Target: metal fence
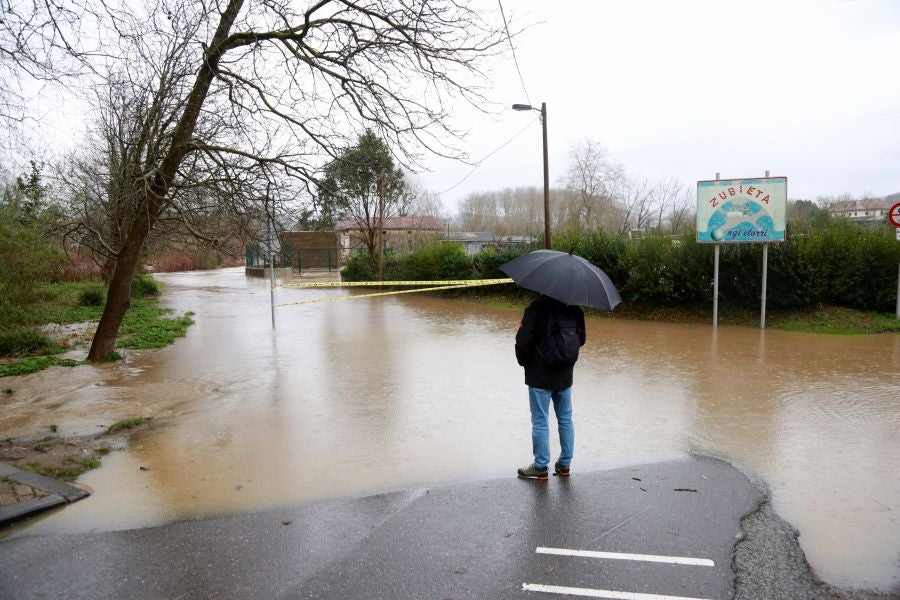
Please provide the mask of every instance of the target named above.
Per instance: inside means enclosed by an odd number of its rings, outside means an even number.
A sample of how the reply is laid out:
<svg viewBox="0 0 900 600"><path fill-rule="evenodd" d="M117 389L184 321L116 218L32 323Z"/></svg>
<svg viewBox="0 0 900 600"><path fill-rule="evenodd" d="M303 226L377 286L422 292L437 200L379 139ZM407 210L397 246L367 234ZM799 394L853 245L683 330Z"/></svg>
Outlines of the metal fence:
<svg viewBox="0 0 900 600"><path fill-rule="evenodd" d="M296 254L297 258L297 268L300 272L312 270L339 270L345 263L339 248L304 248L298 250Z"/></svg>
<svg viewBox="0 0 900 600"><path fill-rule="evenodd" d="M271 256L267 256L263 248L255 244L246 246L245 259L245 266L253 268L267 268L271 266L273 261L276 268L288 268L293 267L292 247L288 244L283 244L279 253L274 256L274 262Z"/></svg>

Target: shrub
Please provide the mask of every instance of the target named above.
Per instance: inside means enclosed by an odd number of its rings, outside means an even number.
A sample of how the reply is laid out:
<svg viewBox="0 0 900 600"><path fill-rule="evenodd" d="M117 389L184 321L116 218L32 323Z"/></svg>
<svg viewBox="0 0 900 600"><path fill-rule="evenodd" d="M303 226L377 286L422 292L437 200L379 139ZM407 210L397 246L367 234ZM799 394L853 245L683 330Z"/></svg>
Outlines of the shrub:
<svg viewBox="0 0 900 600"><path fill-rule="evenodd" d="M161 284L149 274L142 274L134 277L131 287L131 296L137 298L149 296L159 296L161 292Z"/></svg>
<svg viewBox="0 0 900 600"><path fill-rule="evenodd" d="M38 283L56 279L62 274L63 258L40 229L37 223L27 223L20 219L14 208L0 206L0 304L19 306L26 304L32 300Z"/></svg>
<svg viewBox="0 0 900 600"><path fill-rule="evenodd" d="M769 255L767 287L767 306L772 308L791 309L811 308L818 304L817 299L810 289L809 280L802 271L798 258L800 248L804 235L797 232L789 222L785 242L769 245Z"/></svg>
<svg viewBox="0 0 900 600"><path fill-rule="evenodd" d="M472 261L460 244L449 242L441 242L420 248L403 256L403 274L405 279L418 280L467 279L472 277L474 270Z"/></svg>
<svg viewBox="0 0 900 600"><path fill-rule="evenodd" d="M9 355L33 354L50 352L56 348L56 344L48 337L34 329L25 327L21 327L8 331L0 332L0 355L4 356Z"/></svg>
<svg viewBox="0 0 900 600"><path fill-rule="evenodd" d="M667 303L673 299L674 284L673 258L673 246L670 240L659 236L651 236L640 241L631 243L626 246L622 262L627 272L627 283L620 288L620 294L632 301L643 302Z"/></svg>
<svg viewBox="0 0 900 600"><path fill-rule="evenodd" d="M812 301L865 310L890 311L896 300L897 266L900 261L900 245L894 240L889 228L867 229L845 220L834 220L825 227L811 229L807 235L798 237L796 248L796 269Z"/></svg>
<svg viewBox="0 0 900 600"><path fill-rule="evenodd" d="M761 298L762 255L762 244L744 244L723 244L720 254L719 285L719 294L720 302L729 307L752 308L759 305Z"/></svg>
<svg viewBox="0 0 900 600"><path fill-rule="evenodd" d="M471 279L474 274L474 268L473 261L460 246L456 246L457 251L448 252L441 258L437 274L438 279L448 280L465 279Z"/></svg>
<svg viewBox="0 0 900 600"><path fill-rule="evenodd" d="M604 271L619 289L625 286L628 275L628 270L623 262L627 243L623 236L608 234L601 230L585 232L565 232L553 238L553 245L556 250L574 253L584 258Z"/></svg>
<svg viewBox="0 0 900 600"><path fill-rule="evenodd" d="M696 243L696 231L688 230L681 235L678 239L673 241L672 256L672 274L673 282L672 301L685 306L709 302L712 298L713 288L713 275L714 249L705 244Z"/></svg>
<svg viewBox="0 0 900 600"><path fill-rule="evenodd" d="M345 281L371 281L375 279L375 272L374 265L370 256L366 253L358 253L350 256L347 260L344 267L341 271L341 278Z"/></svg>
<svg viewBox="0 0 900 600"><path fill-rule="evenodd" d="M499 269L500 266L509 261L528 252L528 248L524 247L520 248L513 248L498 250L493 247L486 247L473 257L473 266L479 278L486 279L496 279L509 277Z"/></svg>
<svg viewBox="0 0 900 600"><path fill-rule="evenodd" d="M84 290L80 293L78 301L79 306L101 306L105 303L106 295L105 290L100 286L96 286Z"/></svg>

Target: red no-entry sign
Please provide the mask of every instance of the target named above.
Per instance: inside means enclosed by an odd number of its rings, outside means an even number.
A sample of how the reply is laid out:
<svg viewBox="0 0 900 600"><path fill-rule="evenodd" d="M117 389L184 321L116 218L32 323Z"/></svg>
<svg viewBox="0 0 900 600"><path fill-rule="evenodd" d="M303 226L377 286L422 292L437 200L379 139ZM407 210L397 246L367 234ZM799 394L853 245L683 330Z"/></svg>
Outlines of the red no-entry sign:
<svg viewBox="0 0 900 600"><path fill-rule="evenodd" d="M900 202L893 205L890 209L888 215L889 220L895 227L900 228Z"/></svg>

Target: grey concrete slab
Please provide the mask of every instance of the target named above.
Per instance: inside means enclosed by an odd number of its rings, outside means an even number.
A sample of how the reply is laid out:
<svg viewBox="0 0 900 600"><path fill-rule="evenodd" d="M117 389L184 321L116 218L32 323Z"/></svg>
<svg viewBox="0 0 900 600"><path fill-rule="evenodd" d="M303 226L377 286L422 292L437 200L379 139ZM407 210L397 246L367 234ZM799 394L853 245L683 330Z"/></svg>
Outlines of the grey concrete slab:
<svg viewBox="0 0 900 600"><path fill-rule="evenodd" d="M157 528L72 535L23 536L0 542L0 600L64 597L105 600L181 598L216 599L274 598L330 564L419 497L423 491L410 491L362 498L331 501L269 511L174 523Z"/></svg>
<svg viewBox="0 0 900 600"><path fill-rule="evenodd" d="M740 535L740 518L756 509L765 496L740 473L722 461L698 459L574 476L545 483L509 479L435 490L399 514L334 565L302 583L287 597L306 598L520 598L543 594L523 592L523 584L703 598L730 598L733 594L734 573L731 568L734 544ZM687 566L628 560L610 560L539 554L537 548L551 548L713 559L715 567Z"/></svg>
<svg viewBox="0 0 900 600"><path fill-rule="evenodd" d="M303 505L271 511L173 523L156 528L71 535L20 535L0 543L0 600L54 597L105 599L210 598L224 599L317 598L454 598L545 598L562 597L524 588L524 584L702 598L732 598L735 590L735 544L742 536L741 519L763 507L766 495L729 464L712 459L692 459L576 475L543 483L509 478ZM713 566L543 554L538 547L711 559ZM795 574L788 568L777 572L776 578L793 578ZM779 589L777 581L764 583L760 589ZM753 554L766 551L764 540L762 548L751 546Z"/></svg>
<svg viewBox="0 0 900 600"><path fill-rule="evenodd" d="M67 502L73 502L89 496L89 492L45 476L28 471L19 471L7 476L8 479L34 487L63 497Z"/></svg>
<svg viewBox="0 0 900 600"><path fill-rule="evenodd" d="M21 470L17 468L4 463L0 463L0 477L6 477L12 474L16 473Z"/></svg>
<svg viewBox="0 0 900 600"><path fill-rule="evenodd" d="M19 520L25 517L48 509L66 503L64 497L54 494L39 498L35 498L16 503L11 505L0 507L0 525L2 525Z"/></svg>

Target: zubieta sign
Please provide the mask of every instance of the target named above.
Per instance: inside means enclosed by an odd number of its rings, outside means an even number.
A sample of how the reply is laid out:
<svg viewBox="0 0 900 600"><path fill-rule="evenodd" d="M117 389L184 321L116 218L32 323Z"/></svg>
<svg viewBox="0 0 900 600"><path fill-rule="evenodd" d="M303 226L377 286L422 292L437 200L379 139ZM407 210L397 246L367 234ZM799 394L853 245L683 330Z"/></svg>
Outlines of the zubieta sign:
<svg viewBox="0 0 900 600"><path fill-rule="evenodd" d="M697 181L697 241L703 243L715 243L780 242L785 240L787 185L787 177L764 177L766 178Z"/></svg>

